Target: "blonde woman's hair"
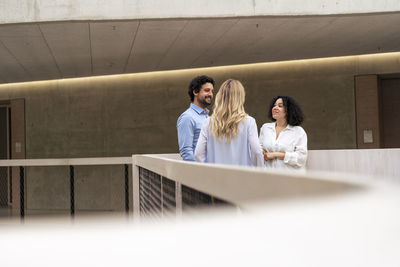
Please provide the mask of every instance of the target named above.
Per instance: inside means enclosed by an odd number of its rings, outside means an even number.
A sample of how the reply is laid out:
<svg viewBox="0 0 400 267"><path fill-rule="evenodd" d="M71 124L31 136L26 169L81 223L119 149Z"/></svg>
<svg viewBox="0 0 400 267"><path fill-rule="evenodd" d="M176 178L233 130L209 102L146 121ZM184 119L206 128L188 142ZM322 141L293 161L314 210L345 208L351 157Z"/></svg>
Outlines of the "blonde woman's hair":
<svg viewBox="0 0 400 267"><path fill-rule="evenodd" d="M227 79L221 86L216 96L213 112L210 125L212 131L215 135L218 140L225 137L228 142L232 139L236 137L238 133L238 127L241 122L245 119L247 115L244 109L245 95L245 91L243 85L237 80L231 79Z"/></svg>

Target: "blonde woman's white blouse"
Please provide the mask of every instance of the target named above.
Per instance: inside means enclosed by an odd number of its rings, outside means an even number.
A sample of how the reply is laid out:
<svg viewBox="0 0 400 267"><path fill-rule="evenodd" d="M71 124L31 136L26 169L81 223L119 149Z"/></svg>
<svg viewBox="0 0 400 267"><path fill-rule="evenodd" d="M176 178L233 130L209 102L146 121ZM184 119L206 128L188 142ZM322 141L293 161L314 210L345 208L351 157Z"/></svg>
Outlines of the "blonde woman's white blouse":
<svg viewBox="0 0 400 267"><path fill-rule="evenodd" d="M280 132L280 133L277 139L276 136L275 123L266 123L261 127L259 139L261 145L266 151L271 152L285 152L285 156L283 160L277 159L272 160L264 161L266 167L276 168L293 169L304 169L306 164L307 156L307 135L303 128L299 126L295 126L287 125L287 127Z"/></svg>

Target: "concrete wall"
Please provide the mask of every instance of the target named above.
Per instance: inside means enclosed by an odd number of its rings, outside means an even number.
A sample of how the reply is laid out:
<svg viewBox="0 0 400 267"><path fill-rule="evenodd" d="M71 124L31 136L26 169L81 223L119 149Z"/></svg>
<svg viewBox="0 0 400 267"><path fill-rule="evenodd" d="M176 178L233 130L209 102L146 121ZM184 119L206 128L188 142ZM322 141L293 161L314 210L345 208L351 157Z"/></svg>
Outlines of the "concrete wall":
<svg viewBox="0 0 400 267"><path fill-rule="evenodd" d="M171 1L159 0L129 0L115 0L111 1L97 0L88 0L84 1L76 0L37 0L33 1L21 0L0 0L0 24L52 21L93 20L138 19L163 18L196 18L252 16L263 16L270 15L274 16L287 15L317 15L342 14L391 12L400 10L400 3L396 0L375 1L371 0L305 0L301 1L285 0L272 0L268 1L262 0L221 0L217 1L209 0L175 0Z"/></svg>
<svg viewBox="0 0 400 267"><path fill-rule="evenodd" d="M26 158L97 157L129 156L136 153L169 153L178 151L176 136L176 118L189 106L189 98L187 94L187 85L194 76L204 74L212 76L216 81L216 90L226 78L240 79L246 88L246 108L248 113L256 118L259 127L267 121L267 110L270 99L277 94L292 95L302 105L306 115L304 127L309 135L309 149L347 149L356 147L355 118L354 75L394 73L400 71L400 53L390 53L388 54L257 64L187 70L98 77L0 85L0 100L19 98L25 98L26 132Z"/></svg>
<svg viewBox="0 0 400 267"><path fill-rule="evenodd" d="M178 152L176 129L176 118L189 106L189 98L187 94L187 85L195 75L206 74L216 78L216 90L226 78L235 78L242 81L246 89L246 108L248 113L256 118L259 129L267 121L267 109L271 98L278 94L290 95L296 98L303 107L306 115L305 129L308 135L310 149L347 149L356 148L355 104L354 93L354 76L364 74L380 74L400 72L400 53L389 54L271 63L175 71L109 76L89 78L0 85L0 100L19 98L25 98L26 118L26 158L98 157L129 156L133 154L150 153L169 153ZM34 198L35 194L46 195L45 171L31 171L29 175L35 176L35 180L28 184L28 207L41 208L49 199L39 201ZM93 189L102 182L107 184L98 190L108 196L120 193L110 188L118 187L113 180L88 178L84 181L88 190L81 195L90 195ZM57 182L63 195L68 189L66 180ZM60 204L54 204L53 207L68 207L68 194ZM109 199L109 209L123 207L123 204L112 204ZM101 172L90 175L97 178L102 176ZM94 206L101 207L102 197ZM61 193L53 192L55 200ZM90 208L90 204L81 204L86 208ZM121 168L121 183L123 173Z"/></svg>
<svg viewBox="0 0 400 267"><path fill-rule="evenodd" d="M357 148L364 149L378 148L382 147L381 127L380 118L380 109L379 92L379 80L377 75L363 75L355 77L356 118L357 124Z"/></svg>

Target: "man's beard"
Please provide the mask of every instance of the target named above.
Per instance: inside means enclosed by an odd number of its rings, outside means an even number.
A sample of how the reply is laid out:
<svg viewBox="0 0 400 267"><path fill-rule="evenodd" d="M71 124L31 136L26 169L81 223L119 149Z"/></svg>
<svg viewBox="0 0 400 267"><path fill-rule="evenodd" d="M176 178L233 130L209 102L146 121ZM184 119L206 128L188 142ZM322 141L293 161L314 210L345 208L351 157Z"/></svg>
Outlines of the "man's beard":
<svg viewBox="0 0 400 267"><path fill-rule="evenodd" d="M207 102L206 98L199 100L199 102L205 107L212 105L211 104L211 100L212 100L210 97L210 102Z"/></svg>

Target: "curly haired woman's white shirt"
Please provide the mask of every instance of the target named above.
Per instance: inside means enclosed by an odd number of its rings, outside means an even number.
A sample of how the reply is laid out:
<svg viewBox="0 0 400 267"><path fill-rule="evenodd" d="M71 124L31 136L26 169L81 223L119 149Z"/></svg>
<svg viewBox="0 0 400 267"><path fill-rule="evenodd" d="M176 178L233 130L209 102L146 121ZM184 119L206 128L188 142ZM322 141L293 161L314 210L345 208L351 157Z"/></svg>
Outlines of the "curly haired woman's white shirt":
<svg viewBox="0 0 400 267"><path fill-rule="evenodd" d="M264 161L266 168L279 168L296 170L297 169L305 169L305 166L307 158L307 134L301 126L293 126L289 125L283 130L282 130L277 139L276 136L275 123L266 123L261 127L259 141L262 147L269 152L285 152L285 156L283 160L277 159Z"/></svg>

